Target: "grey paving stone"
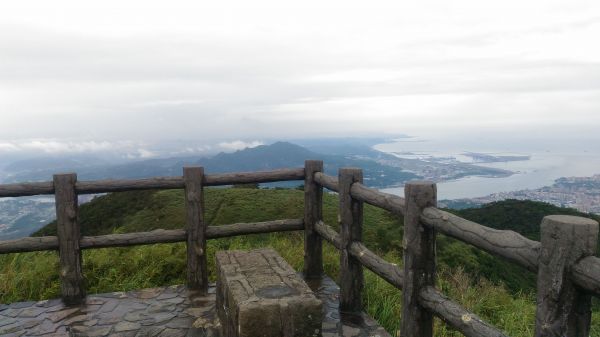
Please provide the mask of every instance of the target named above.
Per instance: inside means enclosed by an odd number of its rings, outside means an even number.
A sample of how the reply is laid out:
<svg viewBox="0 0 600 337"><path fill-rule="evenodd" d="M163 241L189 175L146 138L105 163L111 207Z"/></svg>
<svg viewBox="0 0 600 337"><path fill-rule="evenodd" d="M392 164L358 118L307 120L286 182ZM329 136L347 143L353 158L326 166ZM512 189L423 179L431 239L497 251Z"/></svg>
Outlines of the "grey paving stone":
<svg viewBox="0 0 600 337"><path fill-rule="evenodd" d="M106 336L109 334L113 327L109 326L105 326L107 327L88 327L84 330L82 332L81 336L95 337Z"/></svg>
<svg viewBox="0 0 600 337"><path fill-rule="evenodd" d="M143 327L136 333L136 337L154 337L160 334L165 328L164 326L154 326L150 327Z"/></svg>
<svg viewBox="0 0 600 337"><path fill-rule="evenodd" d="M186 330L178 329L166 328L158 335L161 337L182 337L186 336L187 332Z"/></svg>
<svg viewBox="0 0 600 337"><path fill-rule="evenodd" d="M53 322L56 323L67 318L68 317L74 314L80 310L80 308L76 307L74 308L65 308L59 311L54 312L50 313L47 317L48 318Z"/></svg>
<svg viewBox="0 0 600 337"><path fill-rule="evenodd" d="M6 326L17 322L18 321L14 318L0 316L0 328L3 328L1 327Z"/></svg>
<svg viewBox="0 0 600 337"><path fill-rule="evenodd" d="M141 324L134 322L129 322L123 321L118 323L117 323L114 328L115 333L116 332L120 332L136 330L136 331L140 329L141 328Z"/></svg>
<svg viewBox="0 0 600 337"><path fill-rule="evenodd" d="M34 305L35 305L36 302L29 301L27 302L16 302L9 305L11 307L9 308L17 309L30 307Z"/></svg>
<svg viewBox="0 0 600 337"><path fill-rule="evenodd" d="M34 306L30 306L32 307L25 308L19 313L18 317L23 318L31 318L36 317L47 310L43 307Z"/></svg>
<svg viewBox="0 0 600 337"><path fill-rule="evenodd" d="M0 327L0 335L2 335L16 332L21 331L23 331L23 328L22 328L20 323L18 322L13 322L13 323Z"/></svg>
<svg viewBox="0 0 600 337"><path fill-rule="evenodd" d="M3 311L2 314L4 316L13 318L18 316L23 310L23 309L8 308Z"/></svg>
<svg viewBox="0 0 600 337"><path fill-rule="evenodd" d="M214 337L219 335L220 322L216 318L214 284L208 291L213 293L205 297L182 286L173 286L145 291L138 291L134 294L121 292L88 296L85 305L74 307L65 307L59 299L35 302L26 302L0 306L0 335L5 336L90 337L98 336L151 337L161 336ZM339 289L331 279L325 278L312 289L320 289L315 295L323 301L324 322L322 323L323 337L340 336L342 330L338 310L338 295ZM390 337L375 321L365 315L362 324L344 322L348 334L358 337Z"/></svg>

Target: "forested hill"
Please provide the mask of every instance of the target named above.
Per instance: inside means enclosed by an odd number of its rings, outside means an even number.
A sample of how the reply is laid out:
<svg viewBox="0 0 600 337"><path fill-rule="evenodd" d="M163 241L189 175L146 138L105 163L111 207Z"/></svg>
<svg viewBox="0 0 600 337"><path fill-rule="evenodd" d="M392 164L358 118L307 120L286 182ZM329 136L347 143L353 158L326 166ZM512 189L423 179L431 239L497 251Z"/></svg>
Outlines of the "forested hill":
<svg viewBox="0 0 600 337"><path fill-rule="evenodd" d="M116 193L98 197L91 202L80 207L80 218L82 235L97 235L128 232L145 231L161 228L165 229L182 228L185 221L184 199L182 191L145 191ZM301 218L303 213L303 191L288 189L208 188L206 192L206 218L211 226L239 222L263 221L287 218ZM516 266L455 240L440 236L438 243L438 259L441 267L456 268L461 267L474 276L482 276L494 282L502 282L514 291L521 290L530 290L534 288L534 275L526 272ZM478 208L451 211L465 218L493 228L514 230L532 239L538 240L540 223L544 215L559 214L590 216L571 209L561 208L539 202L508 200L489 204ZM383 254L392 252L401 256L402 229L402 220L382 210L367 205L365 214L364 239L367 245ZM328 193L324 199L324 221L337 227L337 196ZM56 229L55 223L51 223L33 235L55 235Z"/></svg>
<svg viewBox="0 0 600 337"><path fill-rule="evenodd" d="M479 208L469 208L452 212L470 220L493 228L513 230L533 240L539 241L541 221L544 216L553 214L570 215L588 217L600 221L600 215L583 213L571 208L562 208L547 203L530 201L526 201L510 199L503 201L486 204Z"/></svg>

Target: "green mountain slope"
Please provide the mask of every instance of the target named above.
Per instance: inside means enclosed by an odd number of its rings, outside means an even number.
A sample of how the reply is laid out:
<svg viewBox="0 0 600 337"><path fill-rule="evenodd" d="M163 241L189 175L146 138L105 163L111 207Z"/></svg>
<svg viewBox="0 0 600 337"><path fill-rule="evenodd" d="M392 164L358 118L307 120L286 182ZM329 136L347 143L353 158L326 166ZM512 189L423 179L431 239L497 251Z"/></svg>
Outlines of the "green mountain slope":
<svg viewBox="0 0 600 337"><path fill-rule="evenodd" d="M80 207L80 221L82 235L99 235L104 234L146 231L159 228L166 229L184 228L185 220L184 197L182 190L167 190L165 191L142 191L115 193L97 197L91 202ZM259 189L237 188L206 188L205 193L205 217L210 225L219 225L240 222L254 222L290 218L303 218L304 191L293 189ZM402 227L402 219L395 218L388 212L368 205L365 209L365 240L373 244L375 249L386 250L400 247ZM326 193L324 197L324 221L337 228L337 196ZM56 223L52 222L33 234L33 236L56 235Z"/></svg>
<svg viewBox="0 0 600 337"><path fill-rule="evenodd" d="M146 231L160 228L167 229L182 228L185 223L183 192L175 190L167 191L146 191L115 193L99 197L81 207L80 214L81 231L83 235L100 235L116 232L120 233ZM206 218L210 226L240 222L251 222L290 218L301 218L303 214L303 191L291 189L237 189L207 188L205 194ZM440 235L438 241L438 261L442 266L452 269L461 267L475 277L483 277L495 283L503 283L512 291L532 291L535 287L535 275L513 264L458 241ZM544 203L528 201L509 200L489 204L479 208L451 211L457 215L493 228L514 230L534 240L539 240L539 227L543 216L553 214L563 214L583 216L589 215L570 209L557 207ZM402 220L380 209L366 205L365 210L364 239L370 248L386 253L390 251L401 257ZM337 228L337 197L332 194L326 194L324 200L324 221ZM57 235L54 222L35 232L34 236Z"/></svg>
<svg viewBox="0 0 600 337"><path fill-rule="evenodd" d="M506 229L513 230L533 240L539 240L539 229L543 217L547 215L556 214L580 216L592 218L596 220L600 220L600 216L580 212L574 209L558 207L547 203L532 201L526 201L510 199L505 201L490 203L478 208L465 209L454 212L460 216L487 226L499 229Z"/></svg>

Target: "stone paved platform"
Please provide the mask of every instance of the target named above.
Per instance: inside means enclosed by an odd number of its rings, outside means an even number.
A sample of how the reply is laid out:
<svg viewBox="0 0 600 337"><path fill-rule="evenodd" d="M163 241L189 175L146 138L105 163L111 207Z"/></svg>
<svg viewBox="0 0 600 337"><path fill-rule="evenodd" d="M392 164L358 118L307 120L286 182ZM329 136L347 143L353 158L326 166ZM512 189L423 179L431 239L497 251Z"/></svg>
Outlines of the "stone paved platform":
<svg viewBox="0 0 600 337"><path fill-rule="evenodd" d="M0 304L0 336L122 336L126 337L163 336L218 336L218 322L215 309L215 286L211 285L208 296L202 296L181 286L145 289L136 291L89 295L85 305L74 307L65 307L59 299L36 302L19 302L8 305ZM326 278L320 281L313 281L309 284L323 302L323 337L343 336L348 337L391 337L376 322L365 314L353 317L346 316L340 317L338 310L339 287L330 279Z"/></svg>

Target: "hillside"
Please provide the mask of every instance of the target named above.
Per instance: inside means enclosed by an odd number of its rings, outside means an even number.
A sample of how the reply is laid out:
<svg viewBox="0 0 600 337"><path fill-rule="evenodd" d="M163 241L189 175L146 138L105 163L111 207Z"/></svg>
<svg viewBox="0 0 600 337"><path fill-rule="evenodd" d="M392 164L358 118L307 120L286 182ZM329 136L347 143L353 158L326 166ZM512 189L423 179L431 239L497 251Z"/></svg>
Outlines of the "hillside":
<svg viewBox="0 0 600 337"><path fill-rule="evenodd" d="M457 241L440 235L438 242L439 287L450 296L513 336L529 336L531 332L535 312L534 275L517 267ZM127 248L84 250L84 272L89 293L127 290L162 285L183 283L185 278L185 244L162 244ZM91 235L143 231L159 228L181 228L185 220L183 192L178 190L113 193L98 197L89 203L81 206L80 215L83 235ZM303 191L292 189L206 188L206 220L212 225L303 217ZM59 293L56 252L12 254L0 256L0 302L57 297ZM569 210L534 202L507 201L487 205L483 208L455 211L460 215L496 228L525 230L526 235L535 238L542 217L547 214L579 214ZM223 249L246 249L269 246L277 250L297 269L302 269L303 248L301 231L236 237L209 241L208 249L210 277L214 279L214 252ZM402 219L380 209L365 204L364 243L389 261L401 264ZM392 333L396 334L401 312L401 293L373 274L366 272L365 302L366 310ZM337 195L326 193L324 197L324 221L337 228ZM329 245L324 244L324 262L326 272L335 278L338 272L339 253ZM441 325L437 325L436 336L450 337L459 335ZM57 229L52 222L35 235L52 235ZM600 317L595 314L592 336L600 336Z"/></svg>
<svg viewBox="0 0 600 337"><path fill-rule="evenodd" d="M120 233L153 230L159 228L167 229L182 228L185 223L184 195L182 190L168 190L164 191L140 191L115 193L97 197L92 202L80 206L80 219L82 235L98 235L116 232ZM208 188L205 191L205 200L206 218L209 225L219 225L240 222L251 222L290 218L303 218L304 191L293 189ZM395 219L390 213L368 205L365 209L365 241L374 243L376 248L386 251L400 246L401 238L401 219ZM337 197L331 194L324 194L324 221L337 227ZM33 236L56 235L56 223L52 222L33 234Z"/></svg>
<svg viewBox="0 0 600 337"><path fill-rule="evenodd" d="M98 197L80 209L82 235L96 235L153 230L159 228L168 229L181 228L185 222L185 215L183 195L181 191L140 191L116 193ZM303 191L288 189L231 189L209 188L206 192L206 218L211 226L239 222L250 222L289 218L302 218ZM452 269L460 267L475 277L483 277L491 281L504 284L512 291L532 291L535 287L535 276L513 264L453 239L440 236L438 243L438 260L441 265ZM569 208L561 208L544 203L528 201L507 200L486 205L480 208L457 210L449 210L460 216L493 228L513 230L535 240L539 240L539 226L544 215L559 214L590 216ZM365 212L364 239L370 247L385 253L392 251L401 257L402 220L380 209L367 205ZM324 221L337 228L337 197L332 194L326 194L324 200ZM56 227L54 221L36 232L32 236L56 235Z"/></svg>
<svg viewBox="0 0 600 337"><path fill-rule="evenodd" d="M483 205L482 207L450 211L464 218L492 228L506 230L513 230L531 239L540 241L540 225L544 216L555 214L571 215L589 217L600 220L599 216L582 213L574 209L557 207L553 205L541 202L514 200L506 200ZM535 275L502 259L494 257L477 249L450 239L449 247L439 248L447 253L439 255L440 261L453 268L462 266L470 273L482 276L490 280L500 280L510 289L514 292L519 291L533 291L535 287ZM474 259L463 259L460 255L477 257Z"/></svg>

